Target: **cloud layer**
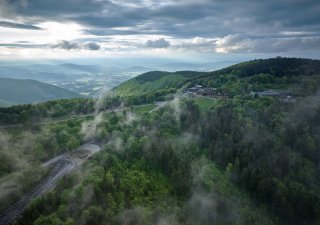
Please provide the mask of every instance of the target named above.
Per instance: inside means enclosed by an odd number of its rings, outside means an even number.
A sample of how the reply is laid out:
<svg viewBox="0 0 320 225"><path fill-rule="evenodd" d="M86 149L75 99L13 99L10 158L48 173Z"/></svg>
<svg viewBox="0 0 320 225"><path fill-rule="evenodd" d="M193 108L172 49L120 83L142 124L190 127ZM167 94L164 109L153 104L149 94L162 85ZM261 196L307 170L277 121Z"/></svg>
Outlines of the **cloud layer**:
<svg viewBox="0 0 320 225"><path fill-rule="evenodd" d="M52 48L54 48L68 50L79 50L83 49L88 50L94 50L92 51L99 50L101 48L99 44L93 42L87 43L75 43L64 40L63 40L49 46Z"/></svg>
<svg viewBox="0 0 320 225"><path fill-rule="evenodd" d="M159 38L161 39L153 40L148 40L146 43L146 47L153 48L166 48L170 46L170 42L169 42L163 38Z"/></svg>
<svg viewBox="0 0 320 225"><path fill-rule="evenodd" d="M81 32L91 38L91 43L85 44L74 44L63 41L55 46L64 49L79 49L100 50L101 46L108 45L106 49L146 49L160 49L203 52L220 53L266 53L297 52L319 51L320 27L320 4L318 0L275 0L263 1L245 0L241 1L233 0L220 1L204 0L120 0L54 0L2 0L0 4L0 32L2 27L21 29L37 30L42 29L40 24L50 22L73 24L77 24L82 28ZM82 41L80 37L74 36L73 42L78 43Z"/></svg>
<svg viewBox="0 0 320 225"><path fill-rule="evenodd" d="M36 30L41 30L41 28L39 27L27 24L16 23L4 21L0 21L0 27L6 27L19 29Z"/></svg>

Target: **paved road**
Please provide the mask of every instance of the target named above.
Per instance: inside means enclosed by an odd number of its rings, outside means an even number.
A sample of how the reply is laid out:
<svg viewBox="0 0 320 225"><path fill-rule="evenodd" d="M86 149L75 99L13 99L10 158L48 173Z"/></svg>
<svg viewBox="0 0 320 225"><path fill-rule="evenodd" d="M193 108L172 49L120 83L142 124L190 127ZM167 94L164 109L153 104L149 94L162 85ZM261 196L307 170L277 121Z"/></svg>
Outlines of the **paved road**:
<svg viewBox="0 0 320 225"><path fill-rule="evenodd" d="M166 105L169 101L162 101L160 102L155 102L156 108L153 109L148 112L151 113L158 110L160 108Z"/></svg>
<svg viewBox="0 0 320 225"><path fill-rule="evenodd" d="M54 123L58 123L67 121L71 120L80 119L92 116L93 117L97 115L96 113L88 113L90 114L79 115L75 115L70 117L57 119L47 120L39 121L31 124L34 125L46 125ZM1 124L0 129L15 128L21 128L27 125L25 124L14 124L12 125L2 125ZM117 112L127 109L125 108L118 108L114 109L106 110L100 112L100 113Z"/></svg>
<svg viewBox="0 0 320 225"><path fill-rule="evenodd" d="M34 125L46 125L54 123L59 123L69 121L69 120L80 119L88 117L93 116L93 117L97 115L97 113L88 113L90 114L80 115L75 115L71 117L65 118L56 119L40 121L31 124ZM22 128L26 126L26 124L14 124L12 125L0 125L0 129L15 128ZM117 112L129 109L128 107L122 107L120 108L110 109L102 111L99 113ZM154 103L158 106L156 108L150 111L151 112L155 111L162 107L163 106L168 103L168 101L165 101L161 102L156 102ZM142 104L144 105L140 105L140 106L147 105L149 104Z"/></svg>
<svg viewBox="0 0 320 225"><path fill-rule="evenodd" d="M85 114L87 115L82 115L74 116L64 119L55 119L47 121L41 121L32 123L32 125L45 125L54 123L58 123L67 121L77 119L85 118L91 116L95 116L95 114ZM24 127L30 124L16 124L12 125L2 125L1 124L0 129L15 128L20 128Z"/></svg>
<svg viewBox="0 0 320 225"><path fill-rule="evenodd" d="M31 190L28 194L24 195L21 199L9 207L4 213L0 215L0 225L8 225L14 223L22 214L25 209L26 209L33 199L37 198L49 191L54 189L59 179L60 179L72 170L76 166L77 158L67 155L60 155L42 164L42 166L51 168L49 175ZM86 144L81 146L75 151L80 150L86 150L90 153L87 155L91 157L91 156L101 150L98 145L90 144Z"/></svg>

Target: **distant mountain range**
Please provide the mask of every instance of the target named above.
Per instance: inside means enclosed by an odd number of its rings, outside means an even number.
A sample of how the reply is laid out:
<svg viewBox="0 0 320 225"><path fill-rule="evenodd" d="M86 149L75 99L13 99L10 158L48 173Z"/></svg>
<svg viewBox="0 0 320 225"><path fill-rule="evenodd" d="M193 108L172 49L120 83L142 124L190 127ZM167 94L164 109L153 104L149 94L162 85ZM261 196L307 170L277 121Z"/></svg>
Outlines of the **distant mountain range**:
<svg viewBox="0 0 320 225"><path fill-rule="evenodd" d="M181 62L173 60L168 60L152 61L146 59L144 60L107 60L96 62L89 61L73 62L41 62L37 63L27 62L19 62L13 63L0 61L0 78L29 79L36 80L58 86L73 92L81 94L83 96L97 97L103 92L107 91L120 84L140 74L155 70L172 72L185 70L194 71L213 71L237 63L237 61L224 61L208 63L199 63Z"/></svg>
<svg viewBox="0 0 320 225"><path fill-rule="evenodd" d="M44 83L34 80L22 80L7 78L0 78L0 106L8 106L16 104L22 104L42 102L52 100L58 99L77 98L82 97L78 94L56 86Z"/></svg>
<svg viewBox="0 0 320 225"><path fill-rule="evenodd" d="M188 70L193 71L211 71L219 69L238 63L238 61L220 61L222 62L202 63L194 63L178 62L162 64L154 64L146 66L138 64L134 66L124 64L104 65L103 63L98 65L87 65L71 63L55 64L17 64L4 64L0 63L0 77L18 79L32 79L47 82L72 81L86 77L90 74L104 76L111 76L124 73L136 73L136 75L146 72L155 70L176 71Z"/></svg>
<svg viewBox="0 0 320 225"><path fill-rule="evenodd" d="M188 70L189 71L198 71L207 72L216 70L224 68L231 65L239 63L239 61L220 61L220 62L200 63L171 63L154 66L156 67L153 69L159 70L163 70L171 72Z"/></svg>

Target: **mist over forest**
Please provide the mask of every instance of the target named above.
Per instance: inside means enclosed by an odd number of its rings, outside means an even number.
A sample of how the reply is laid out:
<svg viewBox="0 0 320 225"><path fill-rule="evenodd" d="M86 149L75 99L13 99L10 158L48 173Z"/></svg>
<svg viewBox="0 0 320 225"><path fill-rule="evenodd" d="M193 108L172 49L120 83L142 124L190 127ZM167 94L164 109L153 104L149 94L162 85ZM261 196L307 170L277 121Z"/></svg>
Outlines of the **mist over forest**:
<svg viewBox="0 0 320 225"><path fill-rule="evenodd" d="M27 0L0 0L0 225L320 225L320 5L318 0L273 0L267 1L239 0L216 1L208 0Z"/></svg>
<svg viewBox="0 0 320 225"><path fill-rule="evenodd" d="M58 100L30 105L18 105L0 109L1 149L0 166L2 223L31 224L316 224L319 220L320 201L319 196L319 148L320 126L319 75L320 61L294 58L274 58L265 60L256 60L239 64L212 72L148 72L123 83L98 98L83 98ZM97 149L92 153L91 146ZM15 210L15 215L9 210Z"/></svg>

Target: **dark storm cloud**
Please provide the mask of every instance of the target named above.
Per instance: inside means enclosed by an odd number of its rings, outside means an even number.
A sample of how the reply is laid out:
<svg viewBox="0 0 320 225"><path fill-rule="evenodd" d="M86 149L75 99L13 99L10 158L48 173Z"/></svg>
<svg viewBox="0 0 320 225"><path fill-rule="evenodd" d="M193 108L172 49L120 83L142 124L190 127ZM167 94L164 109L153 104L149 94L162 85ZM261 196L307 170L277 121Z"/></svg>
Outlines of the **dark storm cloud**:
<svg viewBox="0 0 320 225"><path fill-rule="evenodd" d="M305 50L303 51L311 50L320 51L320 37L292 37L270 38L255 38L239 35L228 35L217 41L214 46L216 52L225 52L238 53L242 52L253 53L257 52L260 53L278 53L285 52L289 49L292 51L298 51Z"/></svg>
<svg viewBox="0 0 320 225"><path fill-rule="evenodd" d="M97 36L106 36L123 35L135 35L140 34L140 32L133 30L123 30L105 29L89 29L84 31L86 32L84 33L91 34ZM149 33L152 34L151 30Z"/></svg>
<svg viewBox="0 0 320 225"><path fill-rule="evenodd" d="M70 50L80 50L82 49L96 51L96 50L100 50L101 46L97 43L93 42L85 43L76 43L64 40L62 40L57 43L53 44L50 45L51 48L59 49Z"/></svg>
<svg viewBox="0 0 320 225"><path fill-rule="evenodd" d="M4 0L8 8L15 8L16 14L19 15L29 16L34 18L39 17L43 17L43 19L48 18L53 18L58 19L62 17L64 18L70 15L76 15L80 17L84 14L98 13L106 7L113 5L107 1L85 0L39 0Z"/></svg>
<svg viewBox="0 0 320 225"><path fill-rule="evenodd" d="M77 50L81 49L81 47L78 43L74 43L67 41L64 40L60 41L58 43L54 44L51 45L51 48L55 48L69 50Z"/></svg>
<svg viewBox="0 0 320 225"><path fill-rule="evenodd" d="M89 50L94 50L92 51L99 50L100 50L101 46L98 44L94 42L90 42L92 43L87 43L83 45L83 48Z"/></svg>
<svg viewBox="0 0 320 225"><path fill-rule="evenodd" d="M319 17L320 7L319 0L271 0L267 1L245 0L241 1L237 0L214 1L210 0L169 0L165 1L121 0L115 1L105 0L5 0L3 7L15 9L13 14L30 22L51 20L62 21L71 21L79 23L86 27L86 32L100 36L146 34L165 35L179 39L190 39L195 37L228 39L232 35L238 38L231 43L238 41L240 47L233 45L228 49L245 49L243 44L255 51L262 52L271 50L268 46L254 47L259 43L270 43L275 51L289 51L298 48L302 49L318 42L319 35L313 32L320 30L320 21ZM220 47L226 44L221 42L216 46ZM210 47L216 47L210 41ZM293 39L287 38L288 34ZM283 43L282 47L277 43ZM117 28L126 28L125 30Z"/></svg>
<svg viewBox="0 0 320 225"><path fill-rule="evenodd" d="M41 30L41 28L36 26L27 24L15 23L4 21L0 21L0 27L6 27L19 29L36 30Z"/></svg>
<svg viewBox="0 0 320 225"><path fill-rule="evenodd" d="M23 0L6 0L11 6L15 6L17 14L36 19L40 19L73 20L94 27L113 28L111 27L134 26L148 24L149 28L170 33L174 36L180 34L185 35L189 33L192 34L193 29L200 30L200 28L192 25L202 25L203 29L200 33L210 35L231 32L233 27L229 27L225 28L223 25L226 20L231 20L235 18L252 18L252 23L268 26L272 25L277 22L283 26L299 28L304 27L319 26L319 20L318 13L320 8L318 0L274 0L259 2L251 0L241 1L232 0L220 1L205 0L193 1L173 1L169 4L155 4L152 8L142 4L143 1L132 1L140 4L139 7L133 7L129 5L120 3L126 3L129 1L121 1L73 0ZM202 23L208 19L211 23Z"/></svg>
<svg viewBox="0 0 320 225"><path fill-rule="evenodd" d="M17 48L15 49L22 48L29 48L31 49L34 48L32 49L37 48L46 48L47 46L48 45L41 44L25 43L18 43L8 44L4 44L0 43L0 46L11 48Z"/></svg>
<svg viewBox="0 0 320 225"><path fill-rule="evenodd" d="M170 42L164 39L165 38L159 38L161 39L153 40L148 40L145 44L146 47L151 48L168 48L170 46Z"/></svg>

